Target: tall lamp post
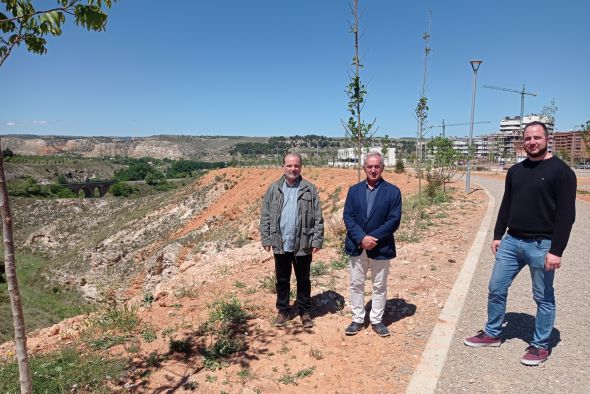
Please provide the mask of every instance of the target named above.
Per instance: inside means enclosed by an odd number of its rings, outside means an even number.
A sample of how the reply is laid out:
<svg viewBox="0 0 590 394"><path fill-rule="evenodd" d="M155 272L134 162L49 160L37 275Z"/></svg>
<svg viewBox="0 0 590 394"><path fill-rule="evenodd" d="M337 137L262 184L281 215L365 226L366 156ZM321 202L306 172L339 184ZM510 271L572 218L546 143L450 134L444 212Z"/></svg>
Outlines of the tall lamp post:
<svg viewBox="0 0 590 394"><path fill-rule="evenodd" d="M473 72L472 100L471 108L470 127L469 137L468 144L468 154L466 166L466 193L470 193L470 183L471 163L471 159L473 139L473 128L474 122L475 102L476 94L477 78L477 74L479 67L483 61L481 60L471 60L470 62Z"/></svg>

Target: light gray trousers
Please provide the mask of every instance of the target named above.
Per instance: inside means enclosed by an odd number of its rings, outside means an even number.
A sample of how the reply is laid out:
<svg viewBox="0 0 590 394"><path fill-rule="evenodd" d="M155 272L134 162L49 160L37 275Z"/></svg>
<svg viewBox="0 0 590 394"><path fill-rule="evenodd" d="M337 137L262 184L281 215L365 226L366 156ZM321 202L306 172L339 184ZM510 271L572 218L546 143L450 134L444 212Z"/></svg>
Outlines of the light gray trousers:
<svg viewBox="0 0 590 394"><path fill-rule="evenodd" d="M370 313L370 320L371 324L381 323L386 303L387 291L387 280L390 264L390 260L376 260L369 258L364 250L360 256L350 256L350 295L352 307L352 321L363 324L365 317L364 292L364 288L369 267L371 271L372 283L372 305Z"/></svg>

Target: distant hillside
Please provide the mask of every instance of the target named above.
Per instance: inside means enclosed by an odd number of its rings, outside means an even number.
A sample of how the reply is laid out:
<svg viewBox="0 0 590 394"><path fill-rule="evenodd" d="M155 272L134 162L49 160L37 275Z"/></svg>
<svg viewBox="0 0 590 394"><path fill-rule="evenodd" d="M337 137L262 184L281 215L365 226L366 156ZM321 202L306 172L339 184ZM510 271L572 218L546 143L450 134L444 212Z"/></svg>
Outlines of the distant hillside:
<svg viewBox="0 0 590 394"><path fill-rule="evenodd" d="M325 164L336 155L336 149L350 146L350 142L341 137L328 137L312 134L303 136L255 137L221 136L195 136L159 135L147 137L76 137L54 136L16 135L1 136L3 149L8 148L18 155L29 155L44 156L65 154L91 158L98 158L120 156L136 158L151 157L158 159L187 159L212 162L219 161L231 161L237 154L240 161L249 160L254 164L268 164L289 150L296 150L311 158L316 162L318 152L322 157L321 162ZM409 158L415 151L415 139L411 138L387 139L389 146L395 147L399 156ZM382 137L374 137L373 144L381 144Z"/></svg>
<svg viewBox="0 0 590 394"><path fill-rule="evenodd" d="M190 159L204 161L231 161L230 149L238 143L264 143L269 139L264 137L234 137L212 136L162 136L140 137L76 137L54 136L12 135L2 136L2 149L9 148L17 155L47 155L66 154L79 155L83 157L101 157L124 156L139 158L144 157L179 159Z"/></svg>

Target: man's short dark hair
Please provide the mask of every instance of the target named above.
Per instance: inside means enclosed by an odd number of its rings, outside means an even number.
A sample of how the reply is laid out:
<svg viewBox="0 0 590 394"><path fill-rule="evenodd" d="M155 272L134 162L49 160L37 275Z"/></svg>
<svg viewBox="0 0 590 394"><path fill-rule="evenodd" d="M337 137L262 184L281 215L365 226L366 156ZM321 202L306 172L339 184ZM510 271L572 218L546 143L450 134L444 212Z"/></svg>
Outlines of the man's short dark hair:
<svg viewBox="0 0 590 394"><path fill-rule="evenodd" d="M548 129L545 123L538 121L533 121L526 124L523 130L523 135L526 130L526 129L531 126L540 126L543 128L546 139L547 137L548 139L549 135Z"/></svg>
<svg viewBox="0 0 590 394"><path fill-rule="evenodd" d="M299 158L299 162L302 167L303 163L301 154L292 152L288 152L290 153L286 153L283 157L283 164L284 166L286 157L290 156L294 156Z"/></svg>

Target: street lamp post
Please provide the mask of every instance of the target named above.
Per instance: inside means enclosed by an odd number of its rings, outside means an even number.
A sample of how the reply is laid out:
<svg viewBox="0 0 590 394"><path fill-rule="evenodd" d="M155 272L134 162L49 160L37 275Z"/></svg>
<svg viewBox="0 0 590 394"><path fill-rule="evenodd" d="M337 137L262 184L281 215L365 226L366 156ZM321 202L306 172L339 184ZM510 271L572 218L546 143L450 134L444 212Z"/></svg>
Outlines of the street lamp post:
<svg viewBox="0 0 590 394"><path fill-rule="evenodd" d="M470 125L470 129L468 145L468 154L466 166L466 193L470 193L470 184L471 162L471 155L473 151L472 147L473 141L473 128L474 122L475 102L476 94L477 78L477 74L479 67L483 61L479 60L471 60L470 62L473 72L472 100L471 109Z"/></svg>

